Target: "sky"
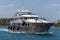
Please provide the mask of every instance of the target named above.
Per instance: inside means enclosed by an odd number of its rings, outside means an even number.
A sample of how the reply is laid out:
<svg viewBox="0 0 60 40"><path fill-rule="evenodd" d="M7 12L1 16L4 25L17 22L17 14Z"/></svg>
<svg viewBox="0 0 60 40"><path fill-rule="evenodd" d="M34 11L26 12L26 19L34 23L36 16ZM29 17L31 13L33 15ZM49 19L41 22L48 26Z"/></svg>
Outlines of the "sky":
<svg viewBox="0 0 60 40"><path fill-rule="evenodd" d="M40 16L41 17L45 17L46 19L55 21L56 20L60 20L60 0L0 0L0 18L6 18L7 17L8 18L13 16L17 11L17 9L21 9L24 5L24 9L25 8L32 11L32 13L34 13Z"/></svg>

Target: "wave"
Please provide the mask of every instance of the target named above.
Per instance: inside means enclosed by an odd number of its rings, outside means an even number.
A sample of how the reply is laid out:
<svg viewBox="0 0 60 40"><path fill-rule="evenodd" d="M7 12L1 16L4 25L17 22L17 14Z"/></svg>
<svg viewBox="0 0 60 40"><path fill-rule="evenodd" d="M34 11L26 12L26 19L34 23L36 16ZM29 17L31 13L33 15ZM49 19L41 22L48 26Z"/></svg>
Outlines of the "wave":
<svg viewBox="0 0 60 40"><path fill-rule="evenodd" d="M4 28L0 28L0 31L3 31L11 33L23 33L25 32L13 31L9 31L9 30ZM39 33L33 33L36 34L53 34L53 32L49 32L45 33L46 32L43 32Z"/></svg>
<svg viewBox="0 0 60 40"><path fill-rule="evenodd" d="M0 28L0 31L4 31L8 32L9 30L4 28Z"/></svg>
<svg viewBox="0 0 60 40"><path fill-rule="evenodd" d="M53 32L41 32L39 33L34 33L37 34L53 34Z"/></svg>
<svg viewBox="0 0 60 40"><path fill-rule="evenodd" d="M4 28L0 28L0 31L3 31L11 33L20 33L22 32L14 31L9 31L9 30Z"/></svg>
<svg viewBox="0 0 60 40"><path fill-rule="evenodd" d="M13 31L9 31L9 33L20 33L22 32Z"/></svg>

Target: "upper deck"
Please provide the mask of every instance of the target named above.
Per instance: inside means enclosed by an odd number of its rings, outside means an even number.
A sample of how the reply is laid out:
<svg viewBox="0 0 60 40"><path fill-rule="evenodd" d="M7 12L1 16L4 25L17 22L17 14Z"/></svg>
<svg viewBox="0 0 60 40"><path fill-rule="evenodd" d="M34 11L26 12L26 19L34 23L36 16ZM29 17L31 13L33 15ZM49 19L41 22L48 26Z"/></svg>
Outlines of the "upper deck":
<svg viewBox="0 0 60 40"><path fill-rule="evenodd" d="M18 9L17 13L15 14L14 18L22 18L20 19L26 18L24 19L28 18L26 19L32 18L30 19L35 19L39 18L39 16L35 14L32 14L32 12L26 9L20 10Z"/></svg>

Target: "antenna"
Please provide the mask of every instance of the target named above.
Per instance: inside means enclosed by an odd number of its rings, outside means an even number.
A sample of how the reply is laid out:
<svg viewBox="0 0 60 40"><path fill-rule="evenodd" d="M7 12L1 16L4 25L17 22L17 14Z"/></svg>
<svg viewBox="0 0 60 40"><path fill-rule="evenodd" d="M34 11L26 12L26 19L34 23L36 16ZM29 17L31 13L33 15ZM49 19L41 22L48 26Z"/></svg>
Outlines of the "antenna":
<svg viewBox="0 0 60 40"><path fill-rule="evenodd" d="M17 9L17 12L32 12L28 10L24 7L24 6L23 4L22 7L19 9Z"/></svg>

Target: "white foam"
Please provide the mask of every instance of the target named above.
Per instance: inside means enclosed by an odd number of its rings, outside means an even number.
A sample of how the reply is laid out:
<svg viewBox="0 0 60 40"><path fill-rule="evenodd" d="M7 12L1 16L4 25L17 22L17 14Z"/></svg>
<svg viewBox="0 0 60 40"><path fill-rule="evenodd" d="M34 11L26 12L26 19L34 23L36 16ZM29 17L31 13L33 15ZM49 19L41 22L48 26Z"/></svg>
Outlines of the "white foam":
<svg viewBox="0 0 60 40"><path fill-rule="evenodd" d="M51 34L53 34L53 32L48 32Z"/></svg>
<svg viewBox="0 0 60 40"><path fill-rule="evenodd" d="M11 33L23 33L24 35L24 32L15 31L11 31L7 29L3 28L0 28L0 31L3 31ZM34 33L37 34L53 34L53 32L42 32L40 33Z"/></svg>
<svg viewBox="0 0 60 40"><path fill-rule="evenodd" d="M4 28L0 28L0 31L3 31L11 33L22 33L20 32L15 31L11 31L9 30Z"/></svg>
<svg viewBox="0 0 60 40"><path fill-rule="evenodd" d="M41 32L39 33L34 33L37 34L53 34L53 32Z"/></svg>
<svg viewBox="0 0 60 40"><path fill-rule="evenodd" d="M22 33L20 32L15 31L17 32L14 31L9 31L9 33Z"/></svg>
<svg viewBox="0 0 60 40"><path fill-rule="evenodd" d="M4 31L8 32L8 29L2 28L0 28L0 31Z"/></svg>

